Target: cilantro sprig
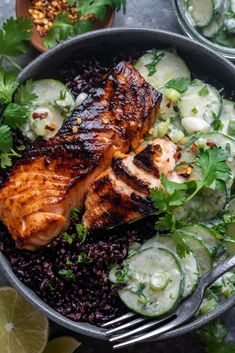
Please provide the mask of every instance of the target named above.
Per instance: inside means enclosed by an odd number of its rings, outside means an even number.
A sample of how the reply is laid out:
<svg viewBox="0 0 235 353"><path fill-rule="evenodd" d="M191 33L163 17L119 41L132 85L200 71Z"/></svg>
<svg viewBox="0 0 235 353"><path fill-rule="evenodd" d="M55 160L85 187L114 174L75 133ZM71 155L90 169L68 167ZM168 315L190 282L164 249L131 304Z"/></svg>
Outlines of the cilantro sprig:
<svg viewBox="0 0 235 353"><path fill-rule="evenodd" d="M191 83L191 79L187 77L180 77L176 79L173 79L167 82L165 86L168 88L174 89L180 93L184 93L187 89L188 87Z"/></svg>
<svg viewBox="0 0 235 353"><path fill-rule="evenodd" d="M90 15L94 15L102 24L104 22L107 12L107 6L111 7L118 10L122 7L125 12L126 0L68 0L68 6L76 6L77 10L77 16L78 18L76 22L71 21L67 13L62 12L58 15L51 28L47 33L44 39L44 45L48 48L54 47L57 44L67 39L79 34L87 32L93 29L94 19L89 18Z"/></svg>
<svg viewBox="0 0 235 353"><path fill-rule="evenodd" d="M30 40L31 36L32 21L28 18L20 17L16 19L10 17L3 25L3 26L0 30L0 65L5 60L9 62L16 70L21 70L21 67L12 60L12 57L15 57L25 53L28 48L28 41Z"/></svg>
<svg viewBox="0 0 235 353"><path fill-rule="evenodd" d="M148 69L148 76L152 76L156 71L157 69L156 67L157 65L164 56L165 54L162 52L160 52L156 49L152 49L150 53L152 56L152 61L144 66Z"/></svg>
<svg viewBox="0 0 235 353"><path fill-rule="evenodd" d="M161 179L162 188L152 188L150 192L150 198L157 213L163 214L155 224L155 228L160 231L168 231L174 239L179 256L183 257L189 252L189 248L183 239L182 235L179 231L181 224L176 219L174 215L174 210L178 207L186 204L204 188L207 188L224 191L226 187L226 183L228 183L232 177L232 174L230 169L226 163L227 155L222 149L218 147L200 151L193 166L199 168L201 176L199 180L192 179L184 182L185 183L176 183L169 180L165 175L161 175Z"/></svg>
<svg viewBox="0 0 235 353"><path fill-rule="evenodd" d="M7 72L2 68L0 68L0 105L2 106L0 114L0 164L1 168L6 168L12 166L12 157L21 157L21 154L13 149L13 144L12 129L19 129L24 126L30 114L34 101L37 97L37 95L33 93L33 81L31 80L27 81L26 83L21 85L17 78L17 74L14 72Z"/></svg>

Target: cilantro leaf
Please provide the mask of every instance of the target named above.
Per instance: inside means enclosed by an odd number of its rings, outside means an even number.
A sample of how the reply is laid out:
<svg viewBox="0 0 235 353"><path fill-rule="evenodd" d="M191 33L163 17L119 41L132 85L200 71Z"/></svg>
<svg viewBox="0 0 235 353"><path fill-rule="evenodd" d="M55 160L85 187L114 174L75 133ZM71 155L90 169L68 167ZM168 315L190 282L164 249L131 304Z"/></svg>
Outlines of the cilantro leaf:
<svg viewBox="0 0 235 353"><path fill-rule="evenodd" d="M152 56L152 62L149 62L151 63L145 65L145 66L148 70L149 72L148 76L152 76L156 71L156 67L159 62L164 56L165 54L160 52L159 54L158 50L154 49L150 52Z"/></svg>
<svg viewBox="0 0 235 353"><path fill-rule="evenodd" d="M174 217L170 214L166 214L163 216L158 218L158 219L155 223L155 229L161 231L170 231L172 229L173 225L173 221L172 217Z"/></svg>
<svg viewBox="0 0 235 353"><path fill-rule="evenodd" d="M81 20L74 24L69 17L67 13L62 12L58 15L51 28L47 33L45 37L44 38L44 44L47 48L51 48L58 44L59 43L69 38L74 36L88 31L92 29L92 21L88 19L89 20Z"/></svg>
<svg viewBox="0 0 235 353"><path fill-rule="evenodd" d="M180 257L180 258L184 258L186 255L186 254L190 253L191 250L189 246L184 240L182 236L183 234L176 230L173 230L171 234L173 238L176 245L176 249L177 253Z"/></svg>
<svg viewBox="0 0 235 353"><path fill-rule="evenodd" d="M62 12L58 15L51 28L47 33L45 37L44 38L44 45L48 48L54 47L56 45L60 42L74 36L74 31L73 24L67 13Z"/></svg>
<svg viewBox="0 0 235 353"><path fill-rule="evenodd" d="M220 320L216 320L205 327L199 330L198 333L199 336L201 341L205 344L205 352L210 353L235 353L235 345L231 343L226 343L226 339L228 335L228 331L224 325L222 324Z"/></svg>
<svg viewBox="0 0 235 353"><path fill-rule="evenodd" d="M0 154L0 163L2 169L9 167L13 166L12 165L12 157L16 157L19 158L23 156L12 149L10 152L8 152Z"/></svg>
<svg viewBox="0 0 235 353"><path fill-rule="evenodd" d="M227 158L227 154L220 148L212 148L205 150L200 153L195 164L202 170L202 178L201 183L203 183L203 186L213 189L221 190L221 184L225 185L231 179L232 175L231 170L226 163Z"/></svg>
<svg viewBox="0 0 235 353"><path fill-rule="evenodd" d="M186 91L188 87L191 83L191 82L190 78L186 77L180 77L176 79L173 79L167 82L165 86L168 88L170 88L174 89L180 93L182 93Z"/></svg>
<svg viewBox="0 0 235 353"><path fill-rule="evenodd" d="M166 176L162 174L161 177L161 183L164 188L162 191L162 189L152 188L150 191L150 198L155 208L161 211L166 211L169 207L173 207L182 205L186 197L186 191L188 188L186 183L176 183L169 180L168 180Z"/></svg>
<svg viewBox="0 0 235 353"><path fill-rule="evenodd" d="M67 269L62 269L60 270L59 270L58 274L67 279L67 280L71 280L73 281L75 280L75 276L74 272L70 269L66 270Z"/></svg>
<svg viewBox="0 0 235 353"><path fill-rule="evenodd" d="M7 153L11 151L13 143L13 140L11 130L7 125L2 125L0 128L0 153Z"/></svg>
<svg viewBox="0 0 235 353"><path fill-rule="evenodd" d="M0 55L9 56L17 56L26 52L28 48L27 41L30 40L31 36L32 21L28 18L19 17L15 19L11 16L3 25L2 29L0 29Z"/></svg>
<svg viewBox="0 0 235 353"><path fill-rule="evenodd" d="M77 8L79 16L85 16L90 14L95 15L96 15L101 23L103 23L104 22L107 11L107 6L110 6L119 10L122 6L124 11L125 11L126 1L124 0L79 0L81 1L77 1Z"/></svg>
<svg viewBox="0 0 235 353"><path fill-rule="evenodd" d="M11 102L12 100L13 95L15 91L19 85L19 83L17 79L17 73L13 72L6 72L2 69L4 68L0 68L0 103L7 104Z"/></svg>
<svg viewBox="0 0 235 353"><path fill-rule="evenodd" d="M69 244L71 245L73 242L75 238L75 234L71 234L71 235L66 232L63 234L63 239Z"/></svg>
<svg viewBox="0 0 235 353"><path fill-rule="evenodd" d="M93 262L93 260L86 255L85 252L81 252L78 256L77 261L75 262L80 263L88 263L86 264Z"/></svg>
<svg viewBox="0 0 235 353"><path fill-rule="evenodd" d="M76 225L76 229L77 235L81 241L82 244L85 241L88 234L88 231L85 226L81 223Z"/></svg>
<svg viewBox="0 0 235 353"><path fill-rule="evenodd" d="M38 97L36 93L33 92L34 84L34 83L32 79L28 79L25 84L21 84L14 96L14 102L19 105L31 105L37 98Z"/></svg>
<svg viewBox="0 0 235 353"><path fill-rule="evenodd" d="M21 106L15 103L10 103L5 109L3 113L3 123L14 129L23 127L27 121L28 118L30 114L30 110L28 106L24 105Z"/></svg>
<svg viewBox="0 0 235 353"><path fill-rule="evenodd" d="M76 219L80 213L81 211L81 210L77 208L73 208L71 211L70 216L71 219Z"/></svg>

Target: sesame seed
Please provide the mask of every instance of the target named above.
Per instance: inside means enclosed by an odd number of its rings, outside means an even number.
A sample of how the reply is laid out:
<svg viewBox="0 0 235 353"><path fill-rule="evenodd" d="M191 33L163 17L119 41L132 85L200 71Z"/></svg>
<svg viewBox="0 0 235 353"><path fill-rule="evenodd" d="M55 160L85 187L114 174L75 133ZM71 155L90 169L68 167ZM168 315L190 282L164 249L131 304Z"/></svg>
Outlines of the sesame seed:
<svg viewBox="0 0 235 353"><path fill-rule="evenodd" d="M109 124L109 120L106 118L102 118L102 120L103 124L107 124L105 125Z"/></svg>
<svg viewBox="0 0 235 353"><path fill-rule="evenodd" d="M81 125L80 124L82 123L82 119L81 118L77 118L77 124Z"/></svg>
<svg viewBox="0 0 235 353"><path fill-rule="evenodd" d="M78 132L78 127L77 126L73 126L72 130L74 134Z"/></svg>

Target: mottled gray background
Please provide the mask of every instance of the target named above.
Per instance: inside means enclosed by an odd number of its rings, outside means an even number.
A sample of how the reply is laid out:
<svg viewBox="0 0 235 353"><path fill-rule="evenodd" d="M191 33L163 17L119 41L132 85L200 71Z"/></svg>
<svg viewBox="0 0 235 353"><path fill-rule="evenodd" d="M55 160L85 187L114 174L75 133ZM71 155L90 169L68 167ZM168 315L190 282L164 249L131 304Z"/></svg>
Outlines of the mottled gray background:
<svg viewBox="0 0 235 353"><path fill-rule="evenodd" d="M171 0L127 0L127 11L125 16L118 12L114 25L120 27L144 27L157 28L174 32L180 32L180 29L173 11ZM135 353L150 353L154 352L163 353L199 353L204 351L198 339L196 333L192 333L173 340L169 341L144 344L128 349L120 351L120 353L126 352ZM79 338L83 344L81 348L79 348L79 352L84 353L108 353L112 351L112 347L105 342L89 338L80 335ZM15 0L0 0L0 26L4 20L11 15L15 15L14 7L15 5ZM233 324L233 317L235 310L232 310L223 317L230 330L229 340L235 340L235 327ZM27 54L19 58L18 62L23 66L29 62L39 54L35 49L31 48ZM69 332L68 332L63 328L56 325L52 324L51 329L51 336L53 337L62 334L74 334ZM0 282L5 283L4 278L2 277L0 271Z"/></svg>

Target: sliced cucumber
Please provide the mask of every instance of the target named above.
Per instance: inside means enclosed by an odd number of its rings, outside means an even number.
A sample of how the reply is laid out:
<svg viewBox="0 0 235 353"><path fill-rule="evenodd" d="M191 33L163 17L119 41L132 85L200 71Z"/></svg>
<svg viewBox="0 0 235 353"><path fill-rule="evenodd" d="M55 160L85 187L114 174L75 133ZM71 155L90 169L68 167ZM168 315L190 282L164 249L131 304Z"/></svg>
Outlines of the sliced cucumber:
<svg viewBox="0 0 235 353"><path fill-rule="evenodd" d="M234 238L235 241L235 222L232 222L228 224L226 234L229 237ZM235 197L233 197L230 201L227 207L227 209L231 215L235 216Z"/></svg>
<svg viewBox="0 0 235 353"><path fill-rule="evenodd" d="M203 27L202 32L203 35L208 38L213 38L219 31L222 27L224 22L224 18L222 17L216 17L212 19L212 20L207 26Z"/></svg>
<svg viewBox="0 0 235 353"><path fill-rule="evenodd" d="M139 58L135 65L136 69L138 69L140 73L145 79L148 82L155 88L158 89L164 86L168 81L182 77L187 77L191 78L190 72L188 68L182 59L174 52L162 50L158 50L156 55L161 55L161 59L156 65L156 71L153 75L149 75L149 71L146 65L152 63L154 59L154 55L152 51L147 52L143 56Z"/></svg>
<svg viewBox="0 0 235 353"><path fill-rule="evenodd" d="M35 81L34 84L33 92L37 94L38 97L35 103L37 106L46 105L52 106L60 111L63 116L68 116L74 108L75 104L74 98L69 90L66 85L61 82L57 80L49 79L45 79L43 80Z"/></svg>
<svg viewBox="0 0 235 353"><path fill-rule="evenodd" d="M234 239L230 238L225 238L224 241L225 247L226 245L228 255L231 256L235 255L235 237Z"/></svg>
<svg viewBox="0 0 235 353"><path fill-rule="evenodd" d="M182 265L178 258L168 249L161 247L155 247L142 250L127 259L126 264L128 267L129 275L125 287L118 292L121 299L128 308L142 315L152 317L158 317L173 311L177 306L182 298L184 287L184 273Z"/></svg>
<svg viewBox="0 0 235 353"><path fill-rule="evenodd" d="M46 139L51 137L55 135L61 127L63 123L64 119L60 112L52 106L44 105L40 105L40 107L34 108L31 114L26 123L22 129L23 134L27 136L29 139L34 140L38 137L42 137Z"/></svg>
<svg viewBox="0 0 235 353"><path fill-rule="evenodd" d="M186 243L187 243L194 253L195 254L198 261L201 276L210 270L212 266L212 259L210 253L206 247L201 240L194 235L190 233L184 233L183 235L182 233L182 237Z"/></svg>
<svg viewBox="0 0 235 353"><path fill-rule="evenodd" d="M213 87L208 84L201 83L197 83L189 86L187 90L182 95L181 101L179 103L179 109L182 119L191 118L189 127L191 127L190 131L187 132L191 133L201 131L203 131L204 126L199 127L202 125L203 120L210 125L213 122L214 118L219 116L221 112L222 106L222 99L218 91ZM198 124L196 119L200 119L200 124ZM183 125L183 119L182 122Z"/></svg>
<svg viewBox="0 0 235 353"><path fill-rule="evenodd" d="M231 0L223 0L225 1L218 0L220 1L217 0L215 6L216 4L215 12L215 16L214 14L213 18L210 23L206 26L202 28L202 32L205 37L212 38L220 31L223 26L224 22L225 15L227 12L229 8L229 1Z"/></svg>
<svg viewBox="0 0 235 353"><path fill-rule="evenodd" d="M215 236L213 232L208 228L202 225L194 224L189 224L191 225L187 225L181 228L181 230L192 234L196 236L198 238L203 242L204 246L206 246L212 256L214 254L216 250L220 243L220 242Z"/></svg>
<svg viewBox="0 0 235 353"><path fill-rule="evenodd" d="M230 11L233 13L235 13L235 0L230 0Z"/></svg>
<svg viewBox="0 0 235 353"><path fill-rule="evenodd" d="M231 214L235 216L235 197L232 197L228 205L227 209Z"/></svg>
<svg viewBox="0 0 235 353"><path fill-rule="evenodd" d="M218 33L217 33L213 39L214 41L220 45L225 47L234 48L235 46L235 37L233 33L228 33L228 31L224 30L224 28L220 29Z"/></svg>
<svg viewBox="0 0 235 353"><path fill-rule="evenodd" d="M183 265L185 273L185 284L184 288L183 297L184 298L190 295L193 291L197 285L199 280L199 268L198 264L197 259L193 252L188 253L185 257L181 258L181 261ZM171 236L155 236L144 243L141 249L144 249L152 247L157 246L160 244L168 248L176 253L176 246L174 241Z"/></svg>
<svg viewBox="0 0 235 353"><path fill-rule="evenodd" d="M203 27L209 24L211 21L213 17L214 11L214 1L212 0L188 0L187 4L187 8L189 13L197 26L199 27Z"/></svg>
<svg viewBox="0 0 235 353"><path fill-rule="evenodd" d="M159 112L159 117L163 120L165 121L169 119L172 121L173 120L177 117L178 113L177 114L177 109L175 109L175 102L171 102L173 101L169 99L166 94L167 93L167 89L165 88L160 88L159 91L163 94Z"/></svg>
<svg viewBox="0 0 235 353"><path fill-rule="evenodd" d="M222 111L220 117L221 123L222 121L223 126L220 132L226 134L231 135L229 134L235 131L231 131L231 127L230 120L231 122L235 121L235 104L234 102L229 100L223 99L223 106ZM234 136L234 134L232 133L231 136L235 137ZM229 128L230 125L230 130Z"/></svg>

